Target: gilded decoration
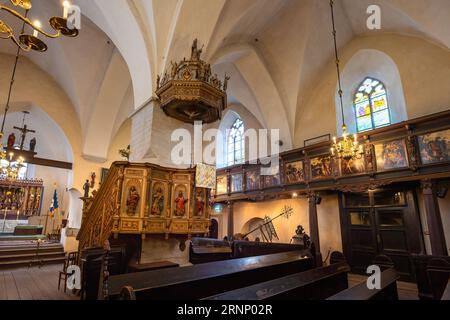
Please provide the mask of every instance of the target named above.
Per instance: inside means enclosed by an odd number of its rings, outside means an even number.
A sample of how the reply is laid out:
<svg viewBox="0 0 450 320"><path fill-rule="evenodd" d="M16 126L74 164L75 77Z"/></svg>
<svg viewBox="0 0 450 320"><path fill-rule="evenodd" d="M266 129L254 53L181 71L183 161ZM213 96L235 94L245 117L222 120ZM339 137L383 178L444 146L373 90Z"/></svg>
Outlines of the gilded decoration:
<svg viewBox="0 0 450 320"><path fill-rule="evenodd" d="M165 72L162 77L157 76L157 86L156 95L159 97L161 106L166 115L187 123L193 123L196 121L201 121L205 123L211 123L220 119L223 111L227 105L227 98L226 94L229 78L226 74L223 81L218 78L217 74L212 75L211 65L202 60L201 55L204 49L198 47L198 40L195 39L192 46L190 59L185 58L179 62L171 62L170 69Z"/></svg>

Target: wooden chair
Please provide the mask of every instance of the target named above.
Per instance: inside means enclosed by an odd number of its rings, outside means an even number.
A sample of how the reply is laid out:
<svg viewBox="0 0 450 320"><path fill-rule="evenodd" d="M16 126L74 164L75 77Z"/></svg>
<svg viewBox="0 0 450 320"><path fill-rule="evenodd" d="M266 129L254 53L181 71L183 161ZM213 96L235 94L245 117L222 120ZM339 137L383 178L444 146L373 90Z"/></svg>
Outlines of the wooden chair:
<svg viewBox="0 0 450 320"><path fill-rule="evenodd" d="M71 265L78 265L79 260L79 256L78 252L70 252L67 256L64 262L63 270L59 272L58 289L60 291L61 281L64 281L64 292L66 292L67 288L66 283L69 275L67 272L67 268Z"/></svg>

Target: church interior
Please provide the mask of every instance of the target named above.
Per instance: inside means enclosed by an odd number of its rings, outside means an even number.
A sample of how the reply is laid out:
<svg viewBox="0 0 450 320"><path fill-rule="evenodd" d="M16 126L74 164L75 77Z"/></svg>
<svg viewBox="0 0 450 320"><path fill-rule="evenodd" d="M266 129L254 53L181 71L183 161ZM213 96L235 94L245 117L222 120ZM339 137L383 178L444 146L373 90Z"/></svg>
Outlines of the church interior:
<svg viewBox="0 0 450 320"><path fill-rule="evenodd" d="M450 19L450 1L444 0L61 0L0 0L0 287L0 300L357 300L450 300Z"/></svg>

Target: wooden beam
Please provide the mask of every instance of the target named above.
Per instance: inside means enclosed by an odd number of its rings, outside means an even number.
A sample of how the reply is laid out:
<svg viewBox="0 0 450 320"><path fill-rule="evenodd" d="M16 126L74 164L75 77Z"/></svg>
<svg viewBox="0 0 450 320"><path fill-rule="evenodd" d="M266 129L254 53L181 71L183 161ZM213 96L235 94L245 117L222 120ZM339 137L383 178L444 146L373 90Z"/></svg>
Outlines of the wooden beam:
<svg viewBox="0 0 450 320"><path fill-rule="evenodd" d="M25 160L26 163L43 166L58 168L71 170L73 169L73 165L72 163L54 160L35 157L37 153L32 151L15 149L7 149L5 150L7 154L7 155L12 152L16 156L22 156Z"/></svg>
<svg viewBox="0 0 450 320"><path fill-rule="evenodd" d="M36 165L51 167L64 169L71 170L73 169L73 165L72 163L54 160L39 158L34 158L30 161L26 161L29 163Z"/></svg>

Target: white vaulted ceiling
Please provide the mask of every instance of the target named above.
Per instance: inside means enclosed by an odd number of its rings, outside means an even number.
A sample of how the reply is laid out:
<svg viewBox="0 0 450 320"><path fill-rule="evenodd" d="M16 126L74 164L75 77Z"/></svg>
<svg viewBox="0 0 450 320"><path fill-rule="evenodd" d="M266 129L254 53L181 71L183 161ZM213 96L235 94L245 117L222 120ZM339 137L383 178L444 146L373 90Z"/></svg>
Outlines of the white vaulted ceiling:
<svg viewBox="0 0 450 320"><path fill-rule="evenodd" d="M198 38L200 44L204 44L204 57L214 65L214 71L222 76L226 73L233 76L229 88L229 101L245 106L266 128L282 128L281 136L286 148L300 145L296 138L310 93L318 84L325 66L333 59L329 0L74 0L84 14L79 38L50 40L48 53L42 54L25 54L30 60L51 75L70 99L80 122L83 154L99 160L106 158L108 147L112 137L133 109L137 109L152 97L157 74L162 73L171 60L177 60L189 55L193 39ZM450 47L450 0L335 0L339 42L341 49L356 37L367 34L398 34L418 37L433 43L448 51ZM43 20L52 14L61 14L60 0L33 1L33 15ZM377 3L382 9L382 31L369 31L366 26L367 6ZM0 52L13 54L14 46L0 41Z"/></svg>

